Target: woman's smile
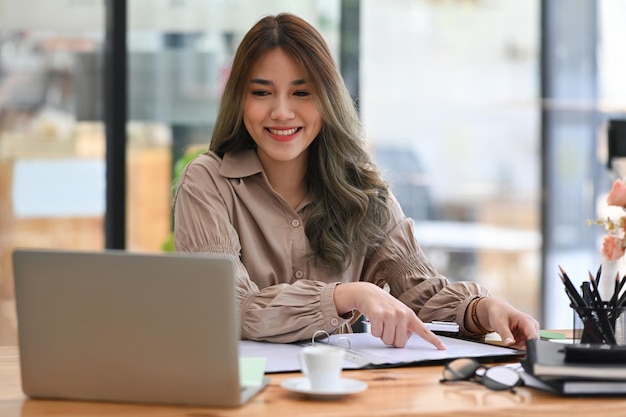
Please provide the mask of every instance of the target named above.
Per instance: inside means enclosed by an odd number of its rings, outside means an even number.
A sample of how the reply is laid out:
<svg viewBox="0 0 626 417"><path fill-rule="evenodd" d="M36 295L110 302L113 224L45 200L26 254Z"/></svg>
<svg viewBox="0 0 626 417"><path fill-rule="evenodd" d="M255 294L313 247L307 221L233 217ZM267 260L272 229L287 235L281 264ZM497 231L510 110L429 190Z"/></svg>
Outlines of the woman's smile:
<svg viewBox="0 0 626 417"><path fill-rule="evenodd" d="M301 129L300 127L296 127L292 128L265 128L271 138L277 141L282 142L288 142L296 138Z"/></svg>

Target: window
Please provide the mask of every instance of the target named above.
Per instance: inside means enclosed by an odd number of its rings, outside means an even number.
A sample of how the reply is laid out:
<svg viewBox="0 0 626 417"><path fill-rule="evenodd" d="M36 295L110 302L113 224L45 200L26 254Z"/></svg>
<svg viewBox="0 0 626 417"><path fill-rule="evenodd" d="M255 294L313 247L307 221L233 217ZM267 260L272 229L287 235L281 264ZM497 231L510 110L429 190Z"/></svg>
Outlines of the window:
<svg viewBox="0 0 626 417"><path fill-rule="evenodd" d="M417 240L438 270L452 280L471 280L479 282L520 309L538 317L541 308L539 299L541 258L540 215L540 114L537 99L539 95L539 3L535 1L464 2L460 1L443 2L399 0L387 2L361 2L361 84L360 109L370 142L407 215L414 217Z"/></svg>

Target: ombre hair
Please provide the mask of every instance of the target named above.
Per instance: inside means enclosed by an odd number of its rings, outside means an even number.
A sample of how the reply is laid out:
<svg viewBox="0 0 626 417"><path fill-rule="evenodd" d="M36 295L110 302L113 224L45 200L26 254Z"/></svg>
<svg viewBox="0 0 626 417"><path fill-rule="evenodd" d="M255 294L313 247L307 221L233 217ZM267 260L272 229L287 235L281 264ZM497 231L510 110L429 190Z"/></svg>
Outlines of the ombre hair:
<svg viewBox="0 0 626 417"><path fill-rule="evenodd" d="M360 121L356 109L324 39L314 27L299 17L285 13L266 17L256 23L244 37L236 52L230 74L225 87L209 149L220 154L256 146L243 124L243 109L251 68L262 56L279 47L295 61L304 74L323 121L321 131L310 146L306 182L312 201L307 211L306 233L311 249L310 257L317 265L326 267L331 273L339 275L345 271L354 253L367 254L376 249L386 235L386 227L389 220L388 198L389 194L388 186L381 178L365 148Z"/></svg>

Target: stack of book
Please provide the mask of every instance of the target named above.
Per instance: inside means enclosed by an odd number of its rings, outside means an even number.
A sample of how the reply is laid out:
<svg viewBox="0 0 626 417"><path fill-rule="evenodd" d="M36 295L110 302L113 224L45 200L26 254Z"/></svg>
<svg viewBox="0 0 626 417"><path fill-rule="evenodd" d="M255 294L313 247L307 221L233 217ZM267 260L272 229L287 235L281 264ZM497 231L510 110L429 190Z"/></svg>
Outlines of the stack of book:
<svg viewBox="0 0 626 417"><path fill-rule="evenodd" d="M626 395L626 346L602 344L563 344L540 339L532 339L527 341L527 350L526 357L521 361L524 371L522 377L526 385L532 387L562 395Z"/></svg>

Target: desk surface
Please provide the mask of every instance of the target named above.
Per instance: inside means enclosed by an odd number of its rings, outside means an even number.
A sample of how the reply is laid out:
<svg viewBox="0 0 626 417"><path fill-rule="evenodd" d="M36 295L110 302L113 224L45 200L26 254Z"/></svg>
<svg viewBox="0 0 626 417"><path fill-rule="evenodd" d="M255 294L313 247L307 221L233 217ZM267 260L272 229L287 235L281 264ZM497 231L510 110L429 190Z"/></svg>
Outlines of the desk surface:
<svg viewBox="0 0 626 417"><path fill-rule="evenodd" d="M101 403L31 400L25 397L21 389L18 352L16 347L0 347L0 417L44 417L49 416L78 417L121 416L206 417L237 416L308 417L426 416L534 416L567 417L600 415L604 417L623 416L626 409L626 398L561 398L527 388L518 388L516 394L508 392L493 392L477 384L466 382L451 384L439 384L442 366L346 371L344 376L366 381L370 388L364 392L329 401L313 401L287 391L280 387L281 381L299 374L272 374L270 385L247 405L234 409L170 407Z"/></svg>

